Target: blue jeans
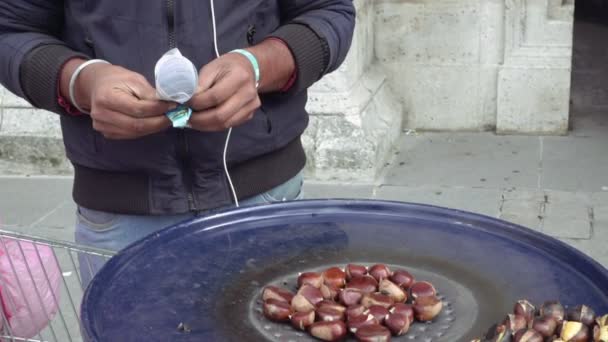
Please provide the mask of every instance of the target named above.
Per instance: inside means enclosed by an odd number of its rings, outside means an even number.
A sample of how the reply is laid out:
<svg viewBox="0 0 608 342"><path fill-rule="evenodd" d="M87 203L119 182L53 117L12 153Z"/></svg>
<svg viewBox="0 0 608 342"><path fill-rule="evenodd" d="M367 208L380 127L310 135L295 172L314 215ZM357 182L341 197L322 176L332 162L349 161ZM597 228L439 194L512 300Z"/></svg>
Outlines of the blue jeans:
<svg viewBox="0 0 608 342"><path fill-rule="evenodd" d="M187 220L206 214L207 213L189 213L177 215L155 216L123 215L93 210L82 207L78 207L76 214L77 218L75 234L75 240L77 244L113 251L118 251L139 240L157 231ZM302 189L303 179L302 172L288 181L265 193L240 201L240 206L267 204L284 201L298 200L303 197ZM105 258L80 253L79 258L80 270L83 288L86 288L93 277L105 263Z"/></svg>

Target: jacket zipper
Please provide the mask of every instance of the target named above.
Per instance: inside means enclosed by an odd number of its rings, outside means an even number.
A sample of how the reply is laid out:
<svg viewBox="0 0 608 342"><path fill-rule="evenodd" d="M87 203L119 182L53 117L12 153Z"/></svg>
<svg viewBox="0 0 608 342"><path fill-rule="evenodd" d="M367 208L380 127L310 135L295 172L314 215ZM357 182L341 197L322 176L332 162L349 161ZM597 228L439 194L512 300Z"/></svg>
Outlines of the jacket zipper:
<svg viewBox="0 0 608 342"><path fill-rule="evenodd" d="M184 180L187 191L187 197L189 209L193 211L197 210L197 204L192 190L193 186L193 175L189 159L189 150L186 133L184 130L178 130L178 144L179 154L183 161L184 171ZM172 49L176 47L175 30L175 0L167 0L166 2L167 12L167 20L168 38L169 48Z"/></svg>
<svg viewBox="0 0 608 342"><path fill-rule="evenodd" d="M168 34L169 48L172 49L176 47L175 36L175 17L174 19L175 11L175 0L168 0L166 1L167 9L167 14Z"/></svg>

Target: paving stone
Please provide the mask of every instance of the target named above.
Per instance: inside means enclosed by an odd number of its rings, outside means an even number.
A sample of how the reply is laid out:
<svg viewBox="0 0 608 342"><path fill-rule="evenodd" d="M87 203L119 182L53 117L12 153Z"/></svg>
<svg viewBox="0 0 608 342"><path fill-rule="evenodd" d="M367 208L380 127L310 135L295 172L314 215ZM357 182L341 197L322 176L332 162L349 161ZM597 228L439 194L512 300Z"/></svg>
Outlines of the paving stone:
<svg viewBox="0 0 608 342"><path fill-rule="evenodd" d="M503 200L499 217L504 220L535 230L540 231L541 216L540 216L542 205L544 201L544 192L538 189L528 189L513 188L503 191Z"/></svg>
<svg viewBox="0 0 608 342"><path fill-rule="evenodd" d="M422 185L445 186L464 186L490 188L524 187L533 188L538 186L540 150L539 138L527 136L498 136L487 133L426 133L418 135L414 134L402 137L400 142L399 153L387 170L384 183L389 185L418 186Z"/></svg>
<svg viewBox="0 0 608 342"><path fill-rule="evenodd" d="M592 233L590 217L591 207L591 198L590 194L580 193L573 193L557 191L546 191L547 198L542 225L542 231L547 234L555 237L577 239L590 239Z"/></svg>
<svg viewBox="0 0 608 342"><path fill-rule="evenodd" d="M373 185L348 185L344 184L342 185L338 184L314 182L309 182L305 181L303 186L304 196L307 199L329 199L342 198L347 199L351 198L362 199L367 199L372 197L373 189Z"/></svg>
<svg viewBox="0 0 608 342"><path fill-rule="evenodd" d="M489 216L496 217L499 211L501 195L501 191L497 189L467 188L451 188L432 186L411 187L395 186L382 186L377 190L376 198L381 199L434 205L438 206L467 211L482 214Z"/></svg>

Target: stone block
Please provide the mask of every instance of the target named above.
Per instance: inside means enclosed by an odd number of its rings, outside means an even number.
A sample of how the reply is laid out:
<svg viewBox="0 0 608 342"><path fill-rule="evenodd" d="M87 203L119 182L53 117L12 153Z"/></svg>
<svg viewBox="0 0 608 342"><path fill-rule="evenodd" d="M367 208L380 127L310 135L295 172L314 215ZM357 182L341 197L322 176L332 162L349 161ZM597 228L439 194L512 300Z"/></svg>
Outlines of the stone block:
<svg viewBox="0 0 608 342"><path fill-rule="evenodd" d="M0 85L0 96L2 100L2 106L12 108L32 108L31 104L22 98L19 97Z"/></svg>
<svg viewBox="0 0 608 342"><path fill-rule="evenodd" d="M504 134L514 133L533 134L566 134L568 129L570 88L570 69L539 69L502 67L499 73L498 95L497 132Z"/></svg>
<svg viewBox="0 0 608 342"><path fill-rule="evenodd" d="M544 208L545 196L544 192L539 189L514 188L503 191L499 218L535 230L540 231L540 225L542 218L541 213Z"/></svg>
<svg viewBox="0 0 608 342"><path fill-rule="evenodd" d="M71 165L65 155L65 149L61 138L51 137L46 137L38 135L0 135L0 159L5 160L11 163L35 165L35 168L41 170L43 174L72 173Z"/></svg>
<svg viewBox="0 0 608 342"><path fill-rule="evenodd" d="M49 137L61 137L61 129L58 115L47 111L30 108L4 108L2 111L2 119L0 125L0 135L29 135Z"/></svg>
<svg viewBox="0 0 608 342"><path fill-rule="evenodd" d="M445 64L465 64L470 65L478 63L480 54L479 33L480 17L478 2L464 1L451 2L443 1L383 1L376 4L375 41L375 48L377 57L381 62L390 63L416 63L440 65Z"/></svg>
<svg viewBox="0 0 608 342"><path fill-rule="evenodd" d="M479 67L421 65L415 64L389 63L385 65L387 75L400 75L397 78L393 77L389 79L396 95L401 99L407 114L408 128L423 130L468 130L481 131L493 126L494 121L493 112L482 111L484 101L480 95L482 86ZM491 82L491 77L484 77L487 82ZM482 96L491 99L492 94ZM489 84L483 84L484 89ZM495 83L489 85L495 87Z"/></svg>

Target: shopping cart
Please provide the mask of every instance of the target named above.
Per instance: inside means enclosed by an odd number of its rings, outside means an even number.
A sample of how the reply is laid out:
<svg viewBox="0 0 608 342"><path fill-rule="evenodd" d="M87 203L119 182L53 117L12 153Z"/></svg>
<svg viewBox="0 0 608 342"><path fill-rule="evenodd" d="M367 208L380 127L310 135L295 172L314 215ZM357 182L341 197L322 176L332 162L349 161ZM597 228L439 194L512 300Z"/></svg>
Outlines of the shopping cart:
<svg viewBox="0 0 608 342"><path fill-rule="evenodd" d="M43 312L50 323L33 338L25 338L17 336L12 332L8 322L9 317L4 314L4 310L0 307L0 337L0 341L47 342L61 342L82 341L79 310L83 292L82 281L93 274L90 258L100 258L105 261L113 256L113 252L85 247L66 242L55 241L4 230L0 230L0 250L6 250L8 242L17 250L17 257L23 256L20 260L25 259L25 248L33 249L35 257L30 259L35 263L36 259L41 260L40 250L46 251L45 259L52 259L53 272L57 272L57 265L61 273L60 280L54 280L54 286L50 286L51 280L48 274L52 270L43 269L41 273L48 284L48 288L58 289L57 293L53 292L51 296L54 306L58 308L55 314ZM37 290L36 296L25 303L32 303L40 308L42 299L40 294ZM8 260L9 272L16 272L15 260ZM8 311L12 310L10 301L2 303ZM27 265L26 269L31 279L33 266ZM3 285L3 277L0 273L0 290ZM22 284L18 284L20 293L24 292ZM32 312L32 308L28 305L27 312ZM83 277L82 272L88 272L87 277ZM10 259L10 256L4 255L2 257ZM81 266L83 259L85 264Z"/></svg>

